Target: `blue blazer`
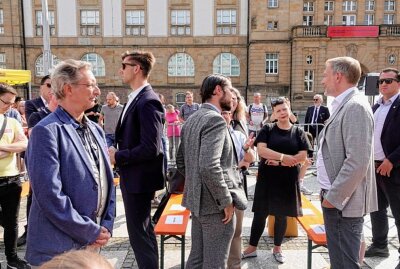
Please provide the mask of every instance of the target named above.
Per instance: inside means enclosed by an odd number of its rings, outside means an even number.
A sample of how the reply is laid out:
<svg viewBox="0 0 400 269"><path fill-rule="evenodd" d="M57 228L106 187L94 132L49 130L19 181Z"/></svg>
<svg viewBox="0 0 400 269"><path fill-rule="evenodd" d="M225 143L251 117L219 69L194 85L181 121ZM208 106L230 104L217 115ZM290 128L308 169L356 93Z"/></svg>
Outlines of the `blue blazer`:
<svg viewBox="0 0 400 269"><path fill-rule="evenodd" d="M163 163L163 147L161 138L163 134L163 118L164 112L163 107L158 97L149 84L137 96L127 109L121 123L122 112L117 125L115 135L115 140L119 150L115 153L116 165L118 166L121 180L121 187L124 187L128 193L148 193L164 188Z"/></svg>
<svg viewBox="0 0 400 269"><path fill-rule="evenodd" d="M25 108L26 120L29 120L29 118L34 112L38 112L44 109L45 107L45 105L42 100L40 96L38 98L27 100L25 104Z"/></svg>
<svg viewBox="0 0 400 269"><path fill-rule="evenodd" d="M59 108L54 112L50 114L33 128L29 141L27 152L27 166L33 193L32 205L30 211L29 219L26 258L30 264L37 266L66 251L73 249L79 249L94 242L100 233L100 225L105 227L112 232L115 215L115 189L113 185L113 175L109 160L104 134L100 127L88 120L88 125L101 149L101 154L105 162L108 187L107 203L100 224L96 224L96 211L98 199L98 185L95 180L91 165L80 138L76 131L78 125L63 109Z"/></svg>

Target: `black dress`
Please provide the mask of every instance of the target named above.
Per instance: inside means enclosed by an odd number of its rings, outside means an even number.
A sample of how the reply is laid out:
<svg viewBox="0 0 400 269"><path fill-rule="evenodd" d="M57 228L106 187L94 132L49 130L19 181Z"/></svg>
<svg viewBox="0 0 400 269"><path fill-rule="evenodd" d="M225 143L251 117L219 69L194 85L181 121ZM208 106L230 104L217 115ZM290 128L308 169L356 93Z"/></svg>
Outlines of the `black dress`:
<svg viewBox="0 0 400 269"><path fill-rule="evenodd" d="M255 212L263 212L269 215L273 215L290 216L294 217L302 215L301 206L301 197L298 178L300 167L271 166L265 164L265 159L261 157L259 166L252 211ZM255 146L259 143L266 143L268 148L281 153L290 155L294 155L301 151L309 149L309 145L306 138L304 131L298 127L293 125L290 129L286 130L280 129L275 122L264 126L255 140Z"/></svg>

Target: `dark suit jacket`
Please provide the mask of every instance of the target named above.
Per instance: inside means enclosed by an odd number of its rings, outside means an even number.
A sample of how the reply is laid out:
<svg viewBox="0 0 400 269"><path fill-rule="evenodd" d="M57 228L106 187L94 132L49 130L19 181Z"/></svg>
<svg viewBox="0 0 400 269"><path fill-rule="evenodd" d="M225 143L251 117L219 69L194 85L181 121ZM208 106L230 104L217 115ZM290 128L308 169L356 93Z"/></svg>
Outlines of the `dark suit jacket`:
<svg viewBox="0 0 400 269"><path fill-rule="evenodd" d="M148 85L142 90L126 110L123 120L121 123L122 112L117 125L115 135L115 140L119 150L115 153L116 164L119 170L121 182L129 193L147 193L162 189L164 185L163 164L163 148L161 139L163 132L163 125L162 121L164 112L162 104L150 85Z"/></svg>
<svg viewBox="0 0 400 269"><path fill-rule="evenodd" d="M25 108L26 118L28 122L30 117L32 113L41 111L42 110L45 108L45 105L42 100L40 96L39 97L31 100L27 100L25 104Z"/></svg>
<svg viewBox="0 0 400 269"><path fill-rule="evenodd" d="M383 126L382 133L380 138L382 145L386 158L390 160L394 167L391 173L391 178L395 180L400 183L400 135L398 135L400 132L400 97L397 97L393 103L387 115ZM375 104L372 108L374 113L378 108L380 104ZM379 139L378 137L374 139Z"/></svg>
<svg viewBox="0 0 400 269"><path fill-rule="evenodd" d="M330 117L330 113L328 107L324 106L321 105L318 111L317 119L317 123L320 124L324 124L326 120ZM305 130L309 132L315 137L318 129L318 134L322 132L323 126L318 124L317 128L316 128L312 126L306 126ZM314 110L314 106L309 106L306 113L305 119L305 123L307 124L312 123L312 119Z"/></svg>

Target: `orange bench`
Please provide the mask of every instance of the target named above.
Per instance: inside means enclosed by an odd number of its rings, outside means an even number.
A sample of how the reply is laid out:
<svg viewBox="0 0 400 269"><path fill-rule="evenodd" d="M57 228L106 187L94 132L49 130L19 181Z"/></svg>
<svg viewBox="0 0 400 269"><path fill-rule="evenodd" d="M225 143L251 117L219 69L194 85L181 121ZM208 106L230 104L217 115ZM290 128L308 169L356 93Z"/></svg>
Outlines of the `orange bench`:
<svg viewBox="0 0 400 269"><path fill-rule="evenodd" d="M319 253L312 251L320 246L327 247L323 216L321 211L316 208L303 194L302 199L303 216L297 218L298 221L305 231L306 231L308 239L307 262L307 268L311 269L312 263L312 253Z"/></svg>
<svg viewBox="0 0 400 269"><path fill-rule="evenodd" d="M164 245L169 243L165 243L168 239L173 238L177 239L181 244L181 268L184 269L185 259L185 237L187 226L190 216L190 211L187 209L181 206L183 194L172 194L158 222L155 227L155 232L157 235L161 235L160 267L162 269L164 268Z"/></svg>

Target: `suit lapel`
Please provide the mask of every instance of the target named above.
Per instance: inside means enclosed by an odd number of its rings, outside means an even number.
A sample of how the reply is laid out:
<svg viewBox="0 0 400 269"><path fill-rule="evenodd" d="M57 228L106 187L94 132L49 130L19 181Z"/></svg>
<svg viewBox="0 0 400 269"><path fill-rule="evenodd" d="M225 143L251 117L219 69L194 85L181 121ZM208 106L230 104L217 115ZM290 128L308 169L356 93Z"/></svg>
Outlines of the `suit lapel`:
<svg viewBox="0 0 400 269"><path fill-rule="evenodd" d="M384 133L387 128L387 126L392 119L394 115L395 115L399 108L400 104L400 94L395 100L389 110L387 115L382 129L382 133L381 137L383 137Z"/></svg>

